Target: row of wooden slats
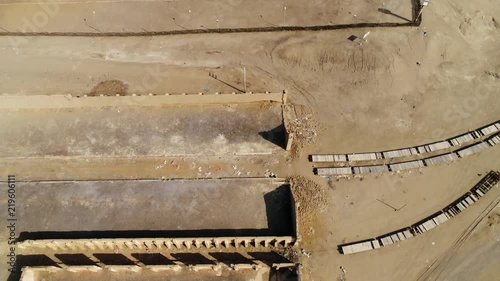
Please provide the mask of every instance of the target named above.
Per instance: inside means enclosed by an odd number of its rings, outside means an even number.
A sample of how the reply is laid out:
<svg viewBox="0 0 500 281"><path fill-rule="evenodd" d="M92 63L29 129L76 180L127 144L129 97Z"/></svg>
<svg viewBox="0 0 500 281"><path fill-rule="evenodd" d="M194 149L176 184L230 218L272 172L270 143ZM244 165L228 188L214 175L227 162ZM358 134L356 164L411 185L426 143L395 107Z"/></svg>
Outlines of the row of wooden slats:
<svg viewBox="0 0 500 281"><path fill-rule="evenodd" d="M405 230L404 232L403 230L403 233L407 239L408 239L414 236L409 230Z"/></svg>
<svg viewBox="0 0 500 281"><path fill-rule="evenodd" d="M317 168L317 174L321 176L340 175L352 175L352 169L349 167L343 167L339 168Z"/></svg>
<svg viewBox="0 0 500 281"><path fill-rule="evenodd" d="M498 122L494 124L481 129L479 130L485 135L486 135L498 132L500 131L500 122Z"/></svg>
<svg viewBox="0 0 500 281"><path fill-rule="evenodd" d="M351 167L337 168L318 168L318 175L324 176L331 175L341 175L362 174L380 173L389 172L389 167L391 171L400 171L414 169L426 166L431 166L454 161L459 159L459 156L463 158L482 151L486 149L491 145L492 146L500 142L500 136L495 136L486 142L482 142L454 152L425 159L387 165L362 166L350 168ZM494 141L494 144L489 143Z"/></svg>
<svg viewBox="0 0 500 281"><path fill-rule="evenodd" d="M382 153L376 152L378 153L367 153L351 154L345 155L347 154L341 154L319 155L311 155L311 158L312 162L337 162L360 161L366 161L383 159L383 157Z"/></svg>
<svg viewBox="0 0 500 281"><path fill-rule="evenodd" d="M394 243L391 238L390 236L387 236L380 239L382 245L385 246L390 245Z"/></svg>
<svg viewBox="0 0 500 281"><path fill-rule="evenodd" d="M394 164L389 165L392 171L397 171L408 170L417 168L422 167L424 167L424 162L421 160L418 160L414 161L406 162Z"/></svg>
<svg viewBox="0 0 500 281"><path fill-rule="evenodd" d="M474 204L475 202L472 198L468 197L467 196L464 200L470 205Z"/></svg>
<svg viewBox="0 0 500 281"><path fill-rule="evenodd" d="M447 140L424 145L416 147L371 153L347 154L316 155L312 155L312 162L336 162L359 161L363 161L376 160L386 158L386 159L411 156L412 155L417 155L436 151L446 149L452 146L460 146L465 143L472 141L480 137L500 132L500 122L496 123ZM500 143L500 136L496 136L494 144Z"/></svg>
<svg viewBox="0 0 500 281"><path fill-rule="evenodd" d="M312 161L315 162L331 162L335 161L335 159L334 155L311 155Z"/></svg>
<svg viewBox="0 0 500 281"><path fill-rule="evenodd" d="M422 146L417 147L418 152L421 154L427 153L444 149L451 147L450 143L447 141L440 141L442 142L438 142Z"/></svg>
<svg viewBox="0 0 500 281"><path fill-rule="evenodd" d="M457 160L459 158L457 154L455 153L450 153L444 155L428 158L423 160L427 166L438 165L447 162L449 162Z"/></svg>
<svg viewBox="0 0 500 281"><path fill-rule="evenodd" d="M496 146L494 145L500 144L500 135L496 135L498 136L495 136L491 138L487 141L491 146Z"/></svg>
<svg viewBox="0 0 500 281"><path fill-rule="evenodd" d="M422 224L420 225L424 227L426 231L428 231L436 227L437 225L434 221L435 220L431 219L428 220Z"/></svg>
<svg viewBox="0 0 500 281"><path fill-rule="evenodd" d="M379 239L381 244L384 246L385 246L396 243L402 241L406 240L414 236L409 230L403 230L396 233L382 237Z"/></svg>
<svg viewBox="0 0 500 281"><path fill-rule="evenodd" d="M396 243L400 241L400 240L397 235L398 234L393 234L389 236L391 237L391 238L394 243Z"/></svg>
<svg viewBox="0 0 500 281"><path fill-rule="evenodd" d="M444 222L448 221L449 218L447 217L445 213L441 213L441 214L433 218L434 222L439 225L440 224L444 223Z"/></svg>
<svg viewBox="0 0 500 281"><path fill-rule="evenodd" d="M457 151L457 152L462 158L473 154L478 153L488 148L489 146L487 143L483 142L482 142L471 146Z"/></svg>
<svg viewBox="0 0 500 281"><path fill-rule="evenodd" d="M364 161L381 159L382 157L376 153L362 153L358 154L351 154L347 155L348 161ZM381 158L378 158L379 157Z"/></svg>
<svg viewBox="0 0 500 281"><path fill-rule="evenodd" d="M353 167L354 174L363 174L376 173L380 173L389 172L389 169L387 165L377 165L373 166L369 166Z"/></svg>
<svg viewBox="0 0 500 281"><path fill-rule="evenodd" d="M489 177L479 185L474 188L473 191L479 194L483 193L482 194L481 196L485 196L483 195L488 192L499 180L500 176L500 174L496 173L491 173L487 176Z"/></svg>
<svg viewBox="0 0 500 281"><path fill-rule="evenodd" d="M463 144L474 140L475 139L471 132L454 138L449 140L451 142L453 146L459 146Z"/></svg>
<svg viewBox="0 0 500 281"><path fill-rule="evenodd" d="M401 149L388 151L382 152L382 153L386 159L390 158L394 158L403 157L414 155L418 155L419 153L416 148L404 148L406 149Z"/></svg>
<svg viewBox="0 0 500 281"><path fill-rule="evenodd" d="M366 241L368 242L363 242L349 245L345 246L342 247L342 252L345 254L350 254L362 252L370 250L374 249L373 248L371 241Z"/></svg>
<svg viewBox="0 0 500 281"><path fill-rule="evenodd" d="M478 201L479 198L475 195L472 193L471 192L470 197L473 199L471 200Z"/></svg>
<svg viewBox="0 0 500 281"><path fill-rule="evenodd" d="M457 214L452 208L448 208L446 211L446 213L450 218L456 216Z"/></svg>

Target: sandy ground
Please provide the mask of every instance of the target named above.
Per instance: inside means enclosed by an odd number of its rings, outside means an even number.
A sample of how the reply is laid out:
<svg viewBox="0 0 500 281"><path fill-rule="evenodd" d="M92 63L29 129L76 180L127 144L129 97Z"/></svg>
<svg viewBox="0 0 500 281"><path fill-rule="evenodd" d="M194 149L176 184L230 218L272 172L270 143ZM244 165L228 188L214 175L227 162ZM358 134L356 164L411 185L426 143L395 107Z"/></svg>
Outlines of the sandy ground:
<svg viewBox="0 0 500 281"><path fill-rule="evenodd" d="M267 173L272 172L279 176L286 175L292 166L287 160L285 155L269 155L253 157L218 156L214 157L207 156L201 157L145 157L123 158L47 158L34 158L29 161L22 159L6 159L1 161L0 168L2 178L7 178L8 174L16 174L24 181L43 180L81 180L140 179L220 178L235 177L265 177Z"/></svg>
<svg viewBox="0 0 500 281"><path fill-rule="evenodd" d="M386 281L417 280L429 266L444 258L462 233L500 193L497 187L480 201L449 222L417 238L375 251L349 256L341 256L336 249L338 244L380 235L413 223L440 209L472 187L488 170L500 170L500 149L496 147L454 163L396 175L370 176L363 179L333 181L328 185L324 179L312 176L312 168L306 157L308 153L331 153L375 151L412 146L446 138L498 120L500 115L500 98L498 91L500 67L499 28L500 9L494 0L466 1L431 1L420 27L378 28L329 31L244 34L206 34L174 36L112 38L57 37L28 37L16 42L7 37L0 38L0 92L4 95L65 94L91 93L99 83L111 80L121 81L128 86L127 93L199 92L209 87L211 91L235 91L231 87L207 76L212 71L227 84L240 89L242 84L241 66L245 65L249 75L249 90L278 92L287 88L291 102L306 106L312 110L321 129L315 143L302 151L302 156L292 161L274 160L274 165L286 175L300 174L309 178L324 188L325 198L329 198L302 230L302 248L312 256L299 258L304 267L304 280L382 280ZM113 178L150 177L169 176L169 169L163 173L153 170L152 164L160 165L165 159L138 158L113 162L107 159L95 159L87 164L77 159L51 159L45 168L41 159L20 163L13 160L1 160L2 175L17 171L31 179L51 177L66 179L74 176L80 179L94 176L104 178L108 170ZM447 266L437 269L442 275L430 276L437 280L492 280L500 273L497 264L499 227L481 225L454 253ZM361 45L346 39L352 35L361 36L371 30L368 41ZM396 212L375 200L382 199L404 209ZM232 171L227 163L236 163L234 158L222 158L228 174ZM247 165L260 165L253 157L239 160ZM208 168L210 159L200 159ZM343 277L340 265L348 271ZM68 122L55 116L57 122ZM2 257L7 247L1 247ZM22 165L12 169L8 165ZM31 113L21 118L30 119Z"/></svg>
<svg viewBox="0 0 500 281"><path fill-rule="evenodd" d="M106 80L120 80L129 86L130 92L175 92L199 92L208 86L197 79L209 79L208 73L185 84L183 79L170 80L152 77L147 68L160 64L172 70L163 73L167 78L178 69L207 67L246 65L248 73L257 77L249 80L251 91L255 88L274 92L289 89L291 101L313 107L326 129L316 152L360 151L396 148L444 138L496 120L498 96L493 94L498 80L493 74L498 72L499 64L494 58L499 56L497 45L498 31L493 18L497 11L484 8L482 13L476 14L473 7L462 7L463 12L455 17L436 17L434 10L443 13L453 13L455 8L442 4L429 8L426 19L420 28L373 29L318 32L212 35L193 35L166 37L124 38L28 38L29 44L11 48L8 40L4 36L0 56L5 63L0 68L3 92L8 94L37 93L50 94L91 92L96 85ZM353 34L361 35L370 30L369 44L361 46L345 39ZM241 68L236 68L232 79L222 79L233 83L241 79ZM141 81L146 76L152 89L145 91ZM226 72L213 69L220 77L233 75L231 71ZM266 87L254 85L262 80L273 81ZM386 135L394 136L389 144L386 140ZM487 7L487 0L476 7ZM369 136L371 142L364 141Z"/></svg>
<svg viewBox="0 0 500 281"><path fill-rule="evenodd" d="M225 0L141 1L74 1L68 0L48 1L44 4L32 1L14 1L8 0L0 2L2 9L0 16L0 25L4 31L16 32L50 32L89 33L162 31L183 30L201 30L223 28L238 28L280 26L304 26L342 24L366 22L406 22L412 17L411 0L400 1L392 0L363 1L359 0L339 1L324 1L318 0L308 1L273 0L269 1ZM379 8L389 10L394 14L377 12Z"/></svg>
<svg viewBox="0 0 500 281"><path fill-rule="evenodd" d="M444 165L396 175L388 174L353 180L342 180L333 182L327 192L331 199L327 208L318 215L316 223L311 223L309 228L303 229L304 235L303 248L313 249L310 258L303 258L307 280L330 280L328 276L342 277L341 265L347 270L346 280L365 280L369 275L376 280L417 280L424 270L448 250L459 236L486 207L500 195L500 187L496 187L476 204L448 222L416 238L370 252L344 256L338 253L336 245L376 237L413 224L443 208L466 192L483 177L488 170L500 168L500 149L494 147L491 151L465 159L460 160L452 165ZM473 276L492 276L499 273L493 261L497 255L498 226L483 233L481 229L476 230L478 236L492 240L492 247L458 252L454 258L459 261L469 260L476 266L481 266L481 271L470 271L468 280L488 280ZM396 208L404 207L397 212L376 200L383 200ZM472 261L468 255L480 253L482 257ZM446 273L433 280L451 280Z"/></svg>

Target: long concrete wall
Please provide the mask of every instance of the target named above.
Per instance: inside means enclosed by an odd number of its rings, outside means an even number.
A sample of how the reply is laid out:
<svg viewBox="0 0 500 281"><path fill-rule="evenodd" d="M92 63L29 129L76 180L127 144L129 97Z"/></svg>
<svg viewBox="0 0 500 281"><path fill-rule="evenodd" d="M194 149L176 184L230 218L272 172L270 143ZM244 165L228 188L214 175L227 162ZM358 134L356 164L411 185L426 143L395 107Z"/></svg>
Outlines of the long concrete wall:
<svg viewBox="0 0 500 281"><path fill-rule="evenodd" d="M149 238L127 239L94 239L54 240L28 240L17 243L19 250L29 252L42 252L46 250L51 250L57 252L74 252L98 250L110 250L114 251L127 250L142 250L146 251L171 250L191 250L195 251L201 249L227 249L250 248L268 249L279 248L286 248L295 246L296 238L289 236L283 237L231 237L209 238L177 238L173 239L167 238Z"/></svg>
<svg viewBox="0 0 500 281"><path fill-rule="evenodd" d="M0 96L0 109L40 109L63 108L84 108L89 107L94 108L111 107L156 106L181 105L205 105L228 104L235 104L259 102L274 102L286 104L286 92L282 93L249 93L243 94L239 93L227 94L192 94L172 95L168 94L162 95L120 96L89 96L53 95L19 96Z"/></svg>
<svg viewBox="0 0 500 281"><path fill-rule="evenodd" d="M299 275L301 275L295 263L274 263L271 265L258 261L249 261L249 263L240 263L228 265L224 263L210 264L195 264L187 266L183 265L145 265L141 264L135 265L113 265L104 266L100 265L80 266L73 266L61 265L61 267L55 266L29 266L23 267L20 281L30 281L43 280L40 275L55 274L65 274L65 276L75 276L77 279L79 275L72 274L84 273L88 274L97 273L101 274L106 272L115 273L124 273L131 274L138 273L142 275L149 273L169 274L194 275L201 272L206 273L212 273L218 276L223 272L236 272L240 276L246 280L263 280L255 277L270 273L271 268L278 270L282 268L291 268Z"/></svg>
<svg viewBox="0 0 500 281"><path fill-rule="evenodd" d="M26 267L22 268L22 273L20 281L29 281L40 280L35 276L39 273L55 273L64 271L76 273L81 272L99 272L105 270L113 272L140 272L143 270L149 270L155 272L178 272L184 269L186 266L176 265L150 265L146 266L142 265L115 265L103 267L99 265L93 265L91 266L70 266L58 267L54 266ZM214 273L222 269L225 265L221 263L215 265L199 264L190 265L188 269L192 271L213 271ZM267 265L263 264L248 264L235 264L229 268L234 271L247 270L257 270Z"/></svg>

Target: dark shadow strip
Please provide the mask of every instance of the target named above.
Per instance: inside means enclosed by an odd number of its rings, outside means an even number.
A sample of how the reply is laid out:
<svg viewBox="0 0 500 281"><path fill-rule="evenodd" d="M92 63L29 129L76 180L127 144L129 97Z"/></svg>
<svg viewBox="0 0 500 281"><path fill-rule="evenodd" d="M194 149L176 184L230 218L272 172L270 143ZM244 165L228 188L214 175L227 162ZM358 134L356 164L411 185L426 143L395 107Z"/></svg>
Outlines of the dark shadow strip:
<svg viewBox="0 0 500 281"><path fill-rule="evenodd" d="M0 36L61 36L84 37L133 37L150 36L173 35L198 34L205 34L218 33L222 34L229 33L245 33L268 32L299 31L312 31L335 30L347 29L386 27L408 27L419 26L421 21L421 20L404 23L361 23L351 24L331 25L309 26L294 26L272 27L235 28L205 29L176 30L166 31L154 31L132 32L103 32L99 33L85 32L0 32Z"/></svg>

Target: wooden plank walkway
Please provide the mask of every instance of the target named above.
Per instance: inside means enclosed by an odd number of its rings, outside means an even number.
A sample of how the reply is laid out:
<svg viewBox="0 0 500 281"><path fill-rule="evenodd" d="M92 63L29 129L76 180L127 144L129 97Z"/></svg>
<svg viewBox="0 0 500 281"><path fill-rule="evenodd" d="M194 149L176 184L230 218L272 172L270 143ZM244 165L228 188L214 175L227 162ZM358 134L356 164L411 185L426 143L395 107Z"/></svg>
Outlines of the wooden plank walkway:
<svg viewBox="0 0 500 281"><path fill-rule="evenodd" d="M335 168L325 167L315 168L315 174L322 176L335 176L356 175L403 171L425 167L439 165L455 161L483 151L500 143L500 133L497 133L478 143L469 146L457 148L456 150L446 154L429 157L424 159L391 164L375 165L357 165L355 164L348 167ZM322 155L323 159L339 157L334 155ZM317 156L313 156L313 159L318 159ZM376 157L376 155L374 154L369 157Z"/></svg>
<svg viewBox="0 0 500 281"><path fill-rule="evenodd" d="M337 154L314 154L310 155L310 161L318 163L327 163L331 162L336 163L368 161L387 159L391 160L399 158L406 158L414 156L424 156L429 153L433 153L446 150L457 146L456 152L461 147L468 145L485 137L493 137L493 140L488 143L493 146L500 142L500 137L498 137L500 133L500 120L464 134L459 135L448 139L418 146L393 150L375 152L359 153ZM494 137L495 133L498 136Z"/></svg>

